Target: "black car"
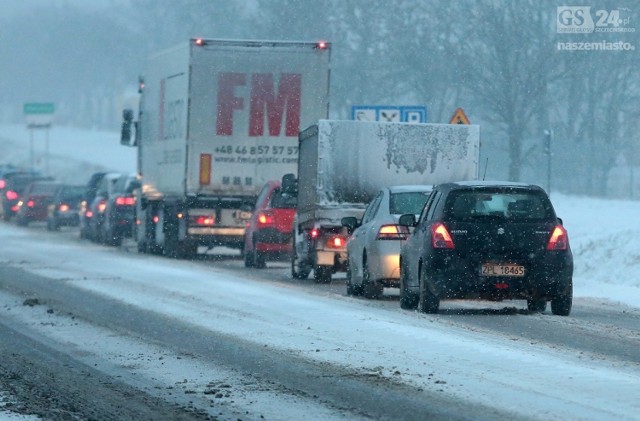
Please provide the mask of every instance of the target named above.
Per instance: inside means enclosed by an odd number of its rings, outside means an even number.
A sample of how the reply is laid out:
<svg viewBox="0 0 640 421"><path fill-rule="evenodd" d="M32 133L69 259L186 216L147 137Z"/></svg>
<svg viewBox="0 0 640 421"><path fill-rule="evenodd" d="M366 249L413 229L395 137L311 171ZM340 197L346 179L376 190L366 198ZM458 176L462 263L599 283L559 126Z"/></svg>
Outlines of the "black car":
<svg viewBox="0 0 640 421"><path fill-rule="evenodd" d="M93 212L90 208L95 198L99 186L103 178L110 172L97 172L92 174L85 188L85 196L80 205L79 216L80 238L92 239L95 234L94 230L95 224L93 224Z"/></svg>
<svg viewBox="0 0 640 421"><path fill-rule="evenodd" d="M543 312L550 300L552 314L569 316L572 305L572 291L573 259L566 231L556 214L549 198L543 189L535 185L505 182L458 182L438 185L431 194L418 220L411 214L401 216L399 224L415 228L401 250L400 257L401 276L400 285L400 302L402 308L419 310L428 313L438 313L440 300L477 298L489 300L518 299L526 300L529 311Z"/></svg>
<svg viewBox="0 0 640 421"><path fill-rule="evenodd" d="M101 241L108 245L117 246L121 245L123 239L131 237L135 221L135 204L134 189L141 187L135 174L121 174L114 182L111 188L106 191L105 200L106 200L101 222L97 227L98 231L97 238Z"/></svg>
<svg viewBox="0 0 640 421"><path fill-rule="evenodd" d="M70 226L74 227L79 225L79 213L80 205L86 194L87 187L83 185L74 185L62 184L56 191L48 207L47 214L47 230L57 230L61 227Z"/></svg>

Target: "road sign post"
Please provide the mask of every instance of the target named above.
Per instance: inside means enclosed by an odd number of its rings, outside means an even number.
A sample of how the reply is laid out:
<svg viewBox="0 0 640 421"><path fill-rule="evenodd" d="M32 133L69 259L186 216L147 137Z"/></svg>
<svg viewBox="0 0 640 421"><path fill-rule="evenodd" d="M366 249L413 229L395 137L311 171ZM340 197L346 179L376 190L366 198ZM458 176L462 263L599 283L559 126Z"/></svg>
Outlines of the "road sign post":
<svg viewBox="0 0 640 421"><path fill-rule="evenodd" d="M49 130L52 124L55 107L53 103L23 103L23 112L27 125L27 127L30 131L30 164L33 169L35 165L34 138L34 129L45 129L45 173L49 174Z"/></svg>

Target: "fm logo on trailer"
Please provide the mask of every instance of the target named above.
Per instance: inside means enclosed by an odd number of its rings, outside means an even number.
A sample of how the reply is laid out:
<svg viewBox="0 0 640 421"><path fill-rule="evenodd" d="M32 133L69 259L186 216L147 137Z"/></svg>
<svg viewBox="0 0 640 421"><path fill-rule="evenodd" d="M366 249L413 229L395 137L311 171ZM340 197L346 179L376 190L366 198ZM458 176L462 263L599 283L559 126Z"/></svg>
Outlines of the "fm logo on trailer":
<svg viewBox="0 0 640 421"><path fill-rule="evenodd" d="M275 74L267 73L255 73L250 75L243 73L221 73L218 77L217 111L216 134L222 136L233 136L234 112L244 111L247 104L244 97L236 96L236 87L246 86L248 79L251 83L249 101L249 120L248 135L252 137L265 136L265 115L268 128L268 136L281 136L283 119L284 123L285 136L297 137L300 127L300 111L302 78L301 74L289 73L281 73L277 79Z"/></svg>

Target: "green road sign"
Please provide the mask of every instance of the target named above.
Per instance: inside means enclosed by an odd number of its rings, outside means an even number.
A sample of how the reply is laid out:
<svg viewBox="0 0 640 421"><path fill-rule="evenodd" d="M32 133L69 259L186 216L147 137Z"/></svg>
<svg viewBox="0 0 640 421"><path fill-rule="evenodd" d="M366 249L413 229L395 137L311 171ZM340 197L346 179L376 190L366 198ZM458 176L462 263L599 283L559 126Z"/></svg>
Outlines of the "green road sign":
<svg viewBox="0 0 640 421"><path fill-rule="evenodd" d="M25 103L23 107L23 112L25 115L40 114L53 114L55 110L54 103Z"/></svg>

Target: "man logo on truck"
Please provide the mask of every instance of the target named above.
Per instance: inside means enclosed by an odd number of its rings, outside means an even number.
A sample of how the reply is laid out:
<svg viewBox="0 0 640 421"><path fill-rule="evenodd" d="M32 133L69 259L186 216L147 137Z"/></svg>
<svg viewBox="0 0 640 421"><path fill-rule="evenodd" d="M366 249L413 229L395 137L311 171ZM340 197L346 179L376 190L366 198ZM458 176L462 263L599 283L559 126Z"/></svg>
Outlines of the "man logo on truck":
<svg viewBox="0 0 640 421"><path fill-rule="evenodd" d="M285 136L294 137L298 135L300 123L300 111L302 78L301 74L285 73L280 75L279 82L276 93L274 74L266 73L253 73L251 77L251 84L249 110L249 123L248 134L252 137L264 136L265 110L268 123L268 130L269 136L281 136L283 115L285 118ZM244 98L234 95L235 87L240 86L245 86L248 75L243 73L220 73L218 77L217 112L216 134L222 136L233 136L233 116L234 110L244 110Z"/></svg>

